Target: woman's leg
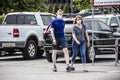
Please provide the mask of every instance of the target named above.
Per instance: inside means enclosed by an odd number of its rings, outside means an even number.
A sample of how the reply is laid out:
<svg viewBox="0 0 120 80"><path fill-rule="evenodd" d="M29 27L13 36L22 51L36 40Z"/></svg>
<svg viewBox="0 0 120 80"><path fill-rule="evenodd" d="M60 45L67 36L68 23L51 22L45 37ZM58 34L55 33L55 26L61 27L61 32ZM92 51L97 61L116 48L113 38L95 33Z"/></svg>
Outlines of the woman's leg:
<svg viewBox="0 0 120 80"><path fill-rule="evenodd" d="M83 65L84 71L86 71L86 64L85 66L86 62L86 41L82 41L80 47L81 60Z"/></svg>
<svg viewBox="0 0 120 80"><path fill-rule="evenodd" d="M72 42L72 50L73 52L71 60L71 67L73 67L73 65L78 54L78 45L74 42Z"/></svg>

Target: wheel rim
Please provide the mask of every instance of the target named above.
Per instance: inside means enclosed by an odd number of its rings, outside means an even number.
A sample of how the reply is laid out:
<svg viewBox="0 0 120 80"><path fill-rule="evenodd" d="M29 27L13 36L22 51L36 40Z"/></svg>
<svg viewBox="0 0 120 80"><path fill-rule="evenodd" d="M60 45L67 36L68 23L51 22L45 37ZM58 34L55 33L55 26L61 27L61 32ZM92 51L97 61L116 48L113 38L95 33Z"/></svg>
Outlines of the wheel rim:
<svg viewBox="0 0 120 80"><path fill-rule="evenodd" d="M34 56L36 51L35 50L35 45L32 43L31 43L28 48L28 52L31 57L33 57Z"/></svg>
<svg viewBox="0 0 120 80"><path fill-rule="evenodd" d="M90 60L92 61L93 56L92 53L93 51L91 46L89 49L89 54L88 55Z"/></svg>

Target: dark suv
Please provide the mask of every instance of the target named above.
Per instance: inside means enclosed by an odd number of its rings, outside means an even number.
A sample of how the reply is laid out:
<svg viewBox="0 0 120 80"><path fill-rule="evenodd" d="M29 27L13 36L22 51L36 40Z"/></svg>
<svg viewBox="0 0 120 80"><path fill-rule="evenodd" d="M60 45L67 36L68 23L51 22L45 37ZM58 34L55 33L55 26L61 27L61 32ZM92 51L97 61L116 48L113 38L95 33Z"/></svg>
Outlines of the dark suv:
<svg viewBox="0 0 120 80"><path fill-rule="evenodd" d="M120 34L115 34L117 33L112 30L114 29L112 29L107 25L101 21L97 20L93 20L93 25L94 23L93 30L92 29L92 19L87 19L85 20L84 21L84 25L85 25L90 37L91 45L92 43L92 32L94 32L93 40L94 39L100 39L109 38L113 38L120 37ZM49 62L53 61L52 60L51 54L52 46L51 47L52 41L51 36L49 30L44 36L45 41L45 45L44 48L46 52L46 57ZM66 30L65 35L65 36L68 42L68 47L70 55L71 57L72 51L72 38L71 31L73 24L71 24L72 26L69 25L68 27L66 23L65 32ZM106 51L106 47L103 47L99 46L101 47L95 47L94 49L95 51L95 55L103 53L114 53L113 50L109 50L107 49ZM105 45L113 45L115 41L115 39L111 39L113 40L104 40L100 41L98 40L94 40L94 45L102 45L100 44ZM91 58L90 51L92 50L89 50L93 48L91 48L92 46L92 45L88 48L87 49L86 55L87 59L87 62L91 62ZM107 46L107 48L111 48L113 47ZM58 51L61 51L61 47L60 50ZM62 54L57 54L60 55ZM119 56L120 58L120 53Z"/></svg>

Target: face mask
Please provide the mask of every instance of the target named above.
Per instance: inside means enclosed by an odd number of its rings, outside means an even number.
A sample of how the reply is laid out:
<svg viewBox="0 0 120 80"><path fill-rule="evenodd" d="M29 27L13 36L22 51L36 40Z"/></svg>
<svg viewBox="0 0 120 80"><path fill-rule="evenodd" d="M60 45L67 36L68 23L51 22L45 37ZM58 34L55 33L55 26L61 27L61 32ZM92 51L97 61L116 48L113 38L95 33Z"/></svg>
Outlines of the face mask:
<svg viewBox="0 0 120 80"><path fill-rule="evenodd" d="M59 19L62 19L62 15L57 15L58 20Z"/></svg>
<svg viewBox="0 0 120 80"><path fill-rule="evenodd" d="M77 20L77 24L81 24L81 20Z"/></svg>

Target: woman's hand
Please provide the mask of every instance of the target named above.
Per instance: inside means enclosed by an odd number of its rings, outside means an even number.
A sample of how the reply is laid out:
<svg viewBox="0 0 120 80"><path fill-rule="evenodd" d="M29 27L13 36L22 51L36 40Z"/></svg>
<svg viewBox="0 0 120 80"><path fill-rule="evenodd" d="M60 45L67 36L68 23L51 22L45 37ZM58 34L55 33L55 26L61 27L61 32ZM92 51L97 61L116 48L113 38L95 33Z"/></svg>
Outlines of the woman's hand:
<svg viewBox="0 0 120 80"><path fill-rule="evenodd" d="M80 43L77 39L76 43L79 45Z"/></svg>
<svg viewBox="0 0 120 80"><path fill-rule="evenodd" d="M90 46L90 42L88 40L87 45L89 48Z"/></svg>

